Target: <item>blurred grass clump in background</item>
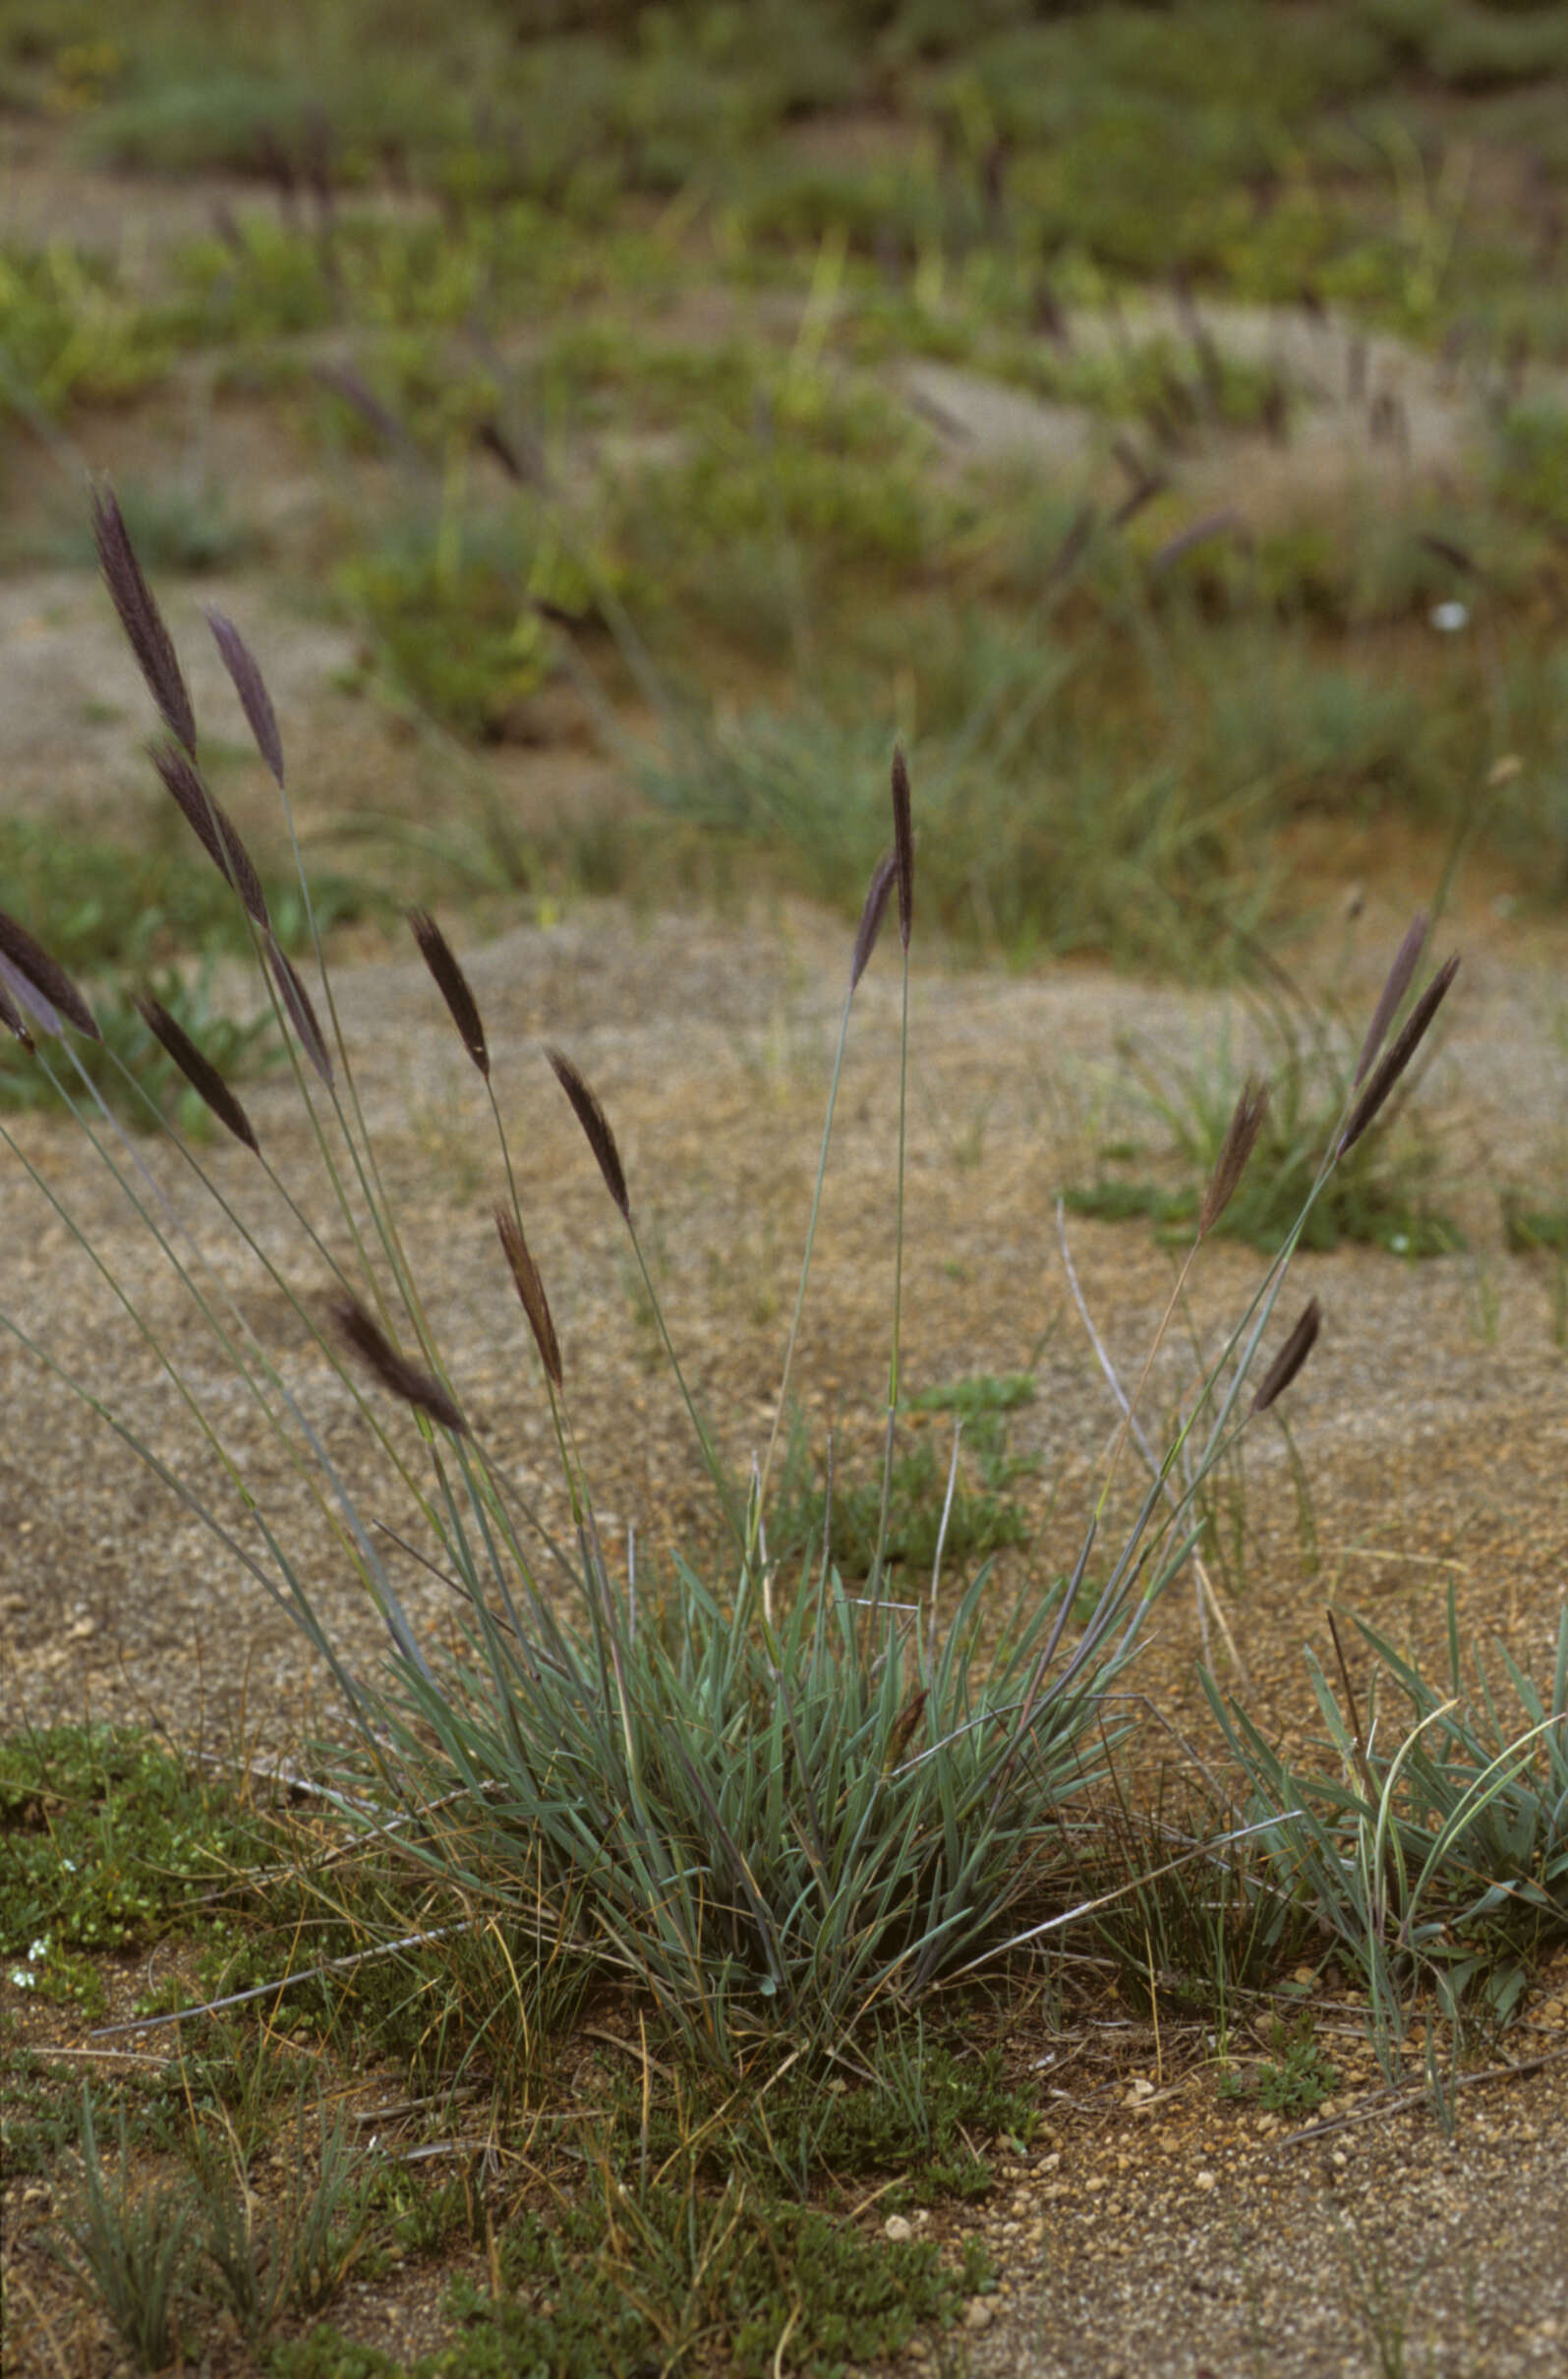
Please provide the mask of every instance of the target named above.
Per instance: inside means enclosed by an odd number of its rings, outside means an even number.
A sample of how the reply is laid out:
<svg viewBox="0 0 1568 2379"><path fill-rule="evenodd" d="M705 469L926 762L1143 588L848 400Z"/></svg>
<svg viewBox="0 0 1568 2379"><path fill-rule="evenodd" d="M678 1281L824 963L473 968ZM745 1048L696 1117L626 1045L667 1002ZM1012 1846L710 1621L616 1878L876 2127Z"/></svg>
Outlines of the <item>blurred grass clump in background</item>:
<svg viewBox="0 0 1568 2379"><path fill-rule="evenodd" d="M473 748L599 737L661 812L719 854L692 882L764 875L844 903L872 856L873 754L901 734L963 866L931 888L949 931L1013 956L1089 949L1123 963L1226 972L1256 923L1311 911L1315 828L1405 822L1424 864L1467 849L1547 901L1568 886L1568 784L1558 681L1567 409L1568 45L1557 9L1434 0L1036 8L1027 1L817 0L810 6L476 5L438 20L407 0L337 0L216 21L187 0L128 11L0 8L0 82L24 141L67 178L106 167L143 181L149 229L65 205L0 261L0 466L46 446L76 474L104 417L187 421L203 453L233 416L265 414L291 493L260 532L252 491L194 463L179 488L148 474L137 532L163 567L268 569L356 631L364 658L351 682ZM562 882L592 839L595 881L629 889L666 844L629 811L618 828L532 837ZM42 549L19 526L14 564Z"/></svg>

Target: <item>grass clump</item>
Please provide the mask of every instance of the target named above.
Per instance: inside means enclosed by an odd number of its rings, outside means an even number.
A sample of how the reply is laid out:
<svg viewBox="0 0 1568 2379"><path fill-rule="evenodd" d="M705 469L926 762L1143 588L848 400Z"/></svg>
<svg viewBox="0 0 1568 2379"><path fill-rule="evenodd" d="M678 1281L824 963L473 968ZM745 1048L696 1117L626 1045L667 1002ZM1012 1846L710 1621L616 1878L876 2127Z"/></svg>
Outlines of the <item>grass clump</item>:
<svg viewBox="0 0 1568 2379"><path fill-rule="evenodd" d="M1352 1091L1355 1054L1342 1018L1309 1013L1300 1021L1279 998L1255 1003L1257 1034L1265 1051L1269 1094L1252 1159L1218 1227L1219 1233L1272 1253L1289 1241L1316 1173L1323 1144ZM1161 1241L1178 1245L1193 1227L1241 1088L1243 1073L1232 1033L1225 1032L1206 1056L1192 1064L1153 1057L1127 1041L1118 1044L1122 1070L1170 1135L1159 1178L1146 1172L1150 1151L1137 1139L1107 1141L1099 1151L1098 1179L1063 1190L1068 1211L1112 1220L1147 1216ZM1464 1246L1463 1234L1433 1199L1431 1150L1413 1130L1406 1087L1349 1151L1311 1204L1299 1244L1325 1252L1344 1243L1375 1246L1414 1260L1451 1253Z"/></svg>
<svg viewBox="0 0 1568 2379"><path fill-rule="evenodd" d="M576 1528L568 1609L546 1582L511 1494L486 1459L422 1310L352 1098L352 1057L279 946L260 877L200 774L195 718L173 647L110 498L99 500L97 531L112 595L174 741L158 760L168 787L246 912L309 1112L346 1146L336 1173L354 1245L381 1249L360 1280L333 1259L329 1323L293 1300L417 1505L461 1595L461 1653L436 1660L413 1630L365 1523L348 1521L344 1545L390 1633L389 1668L375 1687L350 1677L281 1538L243 1564L302 1624L361 1722L370 1770L348 1786L355 1804L422 1813L406 1846L429 1878L467 1894L479 1919L530 1892L569 1925L584 1950L645 1988L695 2055L729 2070L746 2036L824 2039L883 2002L916 2002L940 1979L995 1954L1026 1903L1040 1856L1116 1738L1105 1698L1134 1651L1142 1616L1186 1559L1195 1492L1239 1426L1241 1389L1283 1272L1267 1269L1249 1321L1198 1392L1207 1445L1169 1499L1158 1486L1121 1547L1098 1555L1103 1586L1086 1614L1078 1596L1096 1534L1089 1526L1076 1571L1021 1603L982 1665L977 1651L987 1573L978 1571L941 1621L935 1563L929 1613L891 1597L901 1384L897 1293L882 1484L862 1592L827 1556L784 1578L764 1553L772 1449L749 1495L729 1477L716 1435L692 1403L650 1274L631 1188L605 1109L568 1056L549 1053L622 1225L732 1545L732 1568L712 1585L677 1556L665 1579L613 1575L600 1541L572 1426L570 1391L514 1190L498 1209L502 1246L534 1342ZM907 774L900 753L893 769L895 854L876 869L850 963L822 1163L854 997L895 887L905 970L915 891ZM203 1289L203 1306L292 1465L314 1471L312 1432L267 1349ZM67 976L24 929L9 927L7 983L52 1040L66 1015L92 1023ZM421 949L500 1122L483 1024L456 958L429 918L417 921ZM261 672L230 622L213 621L219 650L267 766L282 786L284 760ZM232 1551L241 1547L233 1529L191 1483L184 1490ZM412 1428L435 1468L421 1487L401 1439ZM220 1086L186 1060L194 1087L221 1117ZM902 1133L895 1236L901 1248Z"/></svg>
<svg viewBox="0 0 1568 2379"><path fill-rule="evenodd" d="M599 2203L561 2203L546 2215L523 2211L496 2236L499 2293L463 2279L454 2284L447 2302L460 2327L459 2342L405 2366L326 2326L272 2350L267 2370L280 2379L496 2379L515 2370L547 2370L567 2379L635 2379L648 2369L693 2369L721 2352L726 2369L760 2378L782 2368L829 2373L903 2348L921 2323L947 2329L989 2276L983 2252L971 2244L951 2264L933 2240L887 2241L817 2211L769 2198L741 2180L698 2200L673 2183L622 2195L608 2226Z"/></svg>
<svg viewBox="0 0 1568 2379"><path fill-rule="evenodd" d="M1011 1490L1039 1470L1038 1460L1010 1451L1007 1415L1034 1398L1033 1377L1022 1373L1002 1380L986 1374L917 1392L905 1399L909 1415L952 1416L964 1451L950 1493L947 1456L939 1456L934 1430L924 1429L894 1458L884 1554L885 1565L929 1574L939 1553L961 1574L1005 1547L1025 1544L1031 1533L1027 1515ZM867 1578L875 1558L882 1514L880 1478L843 1476L837 1445L814 1452L798 1422L793 1429L770 1528L776 1558L823 1548L845 1579Z"/></svg>
<svg viewBox="0 0 1568 2379"><path fill-rule="evenodd" d="M1272 2057L1246 2073L1231 2067L1220 2078L1221 2095L1232 2098L1250 2098L1266 2112L1299 2117L1313 2116L1339 2088L1340 2075L1317 2043L1309 2016L1303 2015L1292 2025L1276 2018L1271 2029Z"/></svg>
<svg viewBox="0 0 1568 2379"><path fill-rule="evenodd" d="M1341 1654L1339 1690L1309 1654L1308 1669L1336 1767L1281 1758L1248 1714L1207 1688L1232 1752L1249 1779L1267 1861L1252 1886L1276 1924L1292 1909L1304 1909L1327 1932L1367 1992L1373 2040L1390 2070L1398 2070L1416 1988L1429 1987L1459 2033L1467 1994L1483 2018L1504 2019L1524 1988L1524 1957L1568 1936L1568 1614L1544 1683L1502 1653L1506 1685L1496 1690L1478 1654L1468 1675L1450 1589L1447 1677L1436 1683L1365 1621L1355 1623L1375 1663L1365 1696L1357 1694Z"/></svg>
<svg viewBox="0 0 1568 2379"><path fill-rule="evenodd" d="M64 2220L55 2250L92 2289L119 2342L137 2369L152 2373L172 2364L183 2345L181 2315L191 2245L192 2209L174 2184L164 2181L142 2186L134 2179L123 2122L117 2172L106 2171L98 2147L88 2095L83 2091L82 2119L84 2181L76 2209Z"/></svg>
<svg viewBox="0 0 1568 2379"><path fill-rule="evenodd" d="M57 418L73 404L120 405L163 379L175 356L175 342L157 312L123 288L111 267L59 240L37 254L9 247L0 252L0 402L6 409Z"/></svg>
<svg viewBox="0 0 1568 2379"><path fill-rule="evenodd" d="M508 534L487 536L454 520L430 535L411 533L343 562L336 576L339 595L352 613L364 621L377 667L395 692L454 731L478 742L495 742L515 730L529 697L538 692L551 674L550 635L531 591L535 558Z"/></svg>

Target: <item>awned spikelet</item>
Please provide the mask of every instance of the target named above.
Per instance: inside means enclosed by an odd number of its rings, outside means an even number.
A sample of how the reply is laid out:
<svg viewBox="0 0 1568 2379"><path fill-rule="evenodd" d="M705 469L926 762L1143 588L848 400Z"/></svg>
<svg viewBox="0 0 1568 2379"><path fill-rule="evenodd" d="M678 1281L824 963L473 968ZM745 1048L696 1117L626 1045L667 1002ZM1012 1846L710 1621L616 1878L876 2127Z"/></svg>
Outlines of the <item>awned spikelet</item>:
<svg viewBox="0 0 1568 2379"><path fill-rule="evenodd" d="M1337 1153L1342 1157L1368 1129L1412 1061L1458 970L1460 960L1457 955L1448 959L1426 987L1392 1045L1372 1073L1341 1137Z"/></svg>
<svg viewBox="0 0 1568 2379"><path fill-rule="evenodd" d="M419 907L408 910L408 921L426 964L440 991L470 1058L482 1075L489 1080L490 1062L484 1025L476 999L460 965L433 916Z"/></svg>
<svg viewBox="0 0 1568 2379"><path fill-rule="evenodd" d="M217 1072L165 1008L154 997L138 995L133 1004L153 1035L214 1116L231 1134L254 1153L260 1153L259 1142L244 1108Z"/></svg>
<svg viewBox="0 0 1568 2379"><path fill-rule="evenodd" d="M549 1061L579 1121L610 1195L625 1221L630 1222L629 1194L616 1143L602 1107L574 1063L558 1051L547 1051Z"/></svg>
<svg viewBox="0 0 1568 2379"><path fill-rule="evenodd" d="M564 1385L558 1344L541 1277L516 1217L505 1207L496 1208L497 1231L522 1305L530 1324L547 1376L558 1392Z"/></svg>
<svg viewBox="0 0 1568 2379"><path fill-rule="evenodd" d="M193 760L197 749L194 711L171 638L135 554L120 509L111 492L93 490L90 497L94 540L105 582L145 683L171 735Z"/></svg>
<svg viewBox="0 0 1568 2379"><path fill-rule="evenodd" d="M849 987L851 994L857 986L871 957L882 927L891 892L898 873L898 855L890 851L879 861L870 880L852 950Z"/></svg>
<svg viewBox="0 0 1568 2379"><path fill-rule="evenodd" d="M913 892L913 847L909 777L901 746L896 746L892 766L892 795L895 829L895 854L897 869L900 941L902 950L907 954L911 936Z"/></svg>
<svg viewBox="0 0 1568 2379"><path fill-rule="evenodd" d="M1198 1239L1205 1239L1222 1216L1233 1195L1255 1145L1267 1110L1268 1092L1265 1083L1249 1076L1239 1097L1203 1200L1197 1227Z"/></svg>
<svg viewBox="0 0 1568 2379"><path fill-rule="evenodd" d="M324 1083L330 1088L333 1080L331 1061L311 1001L303 983L289 959L275 943L268 942L267 957L280 998L311 1063Z"/></svg>
<svg viewBox="0 0 1568 2379"><path fill-rule="evenodd" d="M455 1433L467 1434L467 1426L461 1412L439 1382L395 1351L372 1316L354 1298L346 1297L335 1303L332 1313L345 1340L390 1393Z"/></svg>
<svg viewBox="0 0 1568 2379"><path fill-rule="evenodd" d="M264 932L270 926L260 876L234 825L208 791L197 768L175 744L151 746L151 756L164 784L218 870L237 893L251 916Z"/></svg>
<svg viewBox="0 0 1568 2379"><path fill-rule="evenodd" d="M34 1021L47 1031L57 1031L62 1018L94 1041L102 1038L88 1005L67 973L18 921L0 910L0 955L11 970L10 988L14 1003L31 1013ZM33 1010L26 994L30 990L44 1005L44 1010ZM24 1039L28 1034L7 1016L4 1021Z"/></svg>
<svg viewBox="0 0 1568 2379"><path fill-rule="evenodd" d="M274 710L260 668L236 626L222 613L209 608L204 613L221 658L233 683L257 747L280 789L284 786L283 753Z"/></svg>
<svg viewBox="0 0 1568 2379"><path fill-rule="evenodd" d="M1251 1414L1260 1414L1274 1404L1297 1377L1315 1344L1321 1324L1321 1310L1318 1301L1314 1298L1308 1302L1269 1367L1252 1400Z"/></svg>
<svg viewBox="0 0 1568 2379"><path fill-rule="evenodd" d="M1381 1050L1389 1026L1403 1000L1413 976L1424 943L1428 923L1425 911L1419 911L1402 941L1380 994L1360 1054L1353 1086L1359 1087Z"/></svg>

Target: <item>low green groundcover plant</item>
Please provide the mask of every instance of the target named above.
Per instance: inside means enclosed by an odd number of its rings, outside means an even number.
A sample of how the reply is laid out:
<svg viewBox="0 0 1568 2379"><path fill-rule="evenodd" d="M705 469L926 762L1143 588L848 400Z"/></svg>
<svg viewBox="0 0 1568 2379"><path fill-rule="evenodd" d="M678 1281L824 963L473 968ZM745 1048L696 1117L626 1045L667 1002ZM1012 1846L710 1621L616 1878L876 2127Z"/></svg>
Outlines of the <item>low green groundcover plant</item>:
<svg viewBox="0 0 1568 2379"><path fill-rule="evenodd" d="M255 1831L224 1787L201 1777L160 1744L124 1729L86 1726L16 1735L0 1744L0 1952L16 1985L47 1999L61 1994L62 1979L79 1971L69 1953L131 1949L154 1936L250 1849Z"/></svg>

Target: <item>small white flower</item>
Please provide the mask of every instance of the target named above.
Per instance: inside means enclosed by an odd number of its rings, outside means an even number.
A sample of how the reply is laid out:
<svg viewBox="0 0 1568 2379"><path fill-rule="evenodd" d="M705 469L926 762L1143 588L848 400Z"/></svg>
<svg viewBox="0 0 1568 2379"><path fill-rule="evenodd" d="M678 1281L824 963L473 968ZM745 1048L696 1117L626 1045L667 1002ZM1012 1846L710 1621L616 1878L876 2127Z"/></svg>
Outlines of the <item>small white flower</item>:
<svg viewBox="0 0 1568 2379"><path fill-rule="evenodd" d="M25 1969L13 1969L10 1979L13 1985L20 1989L35 1989L37 1979L34 1974Z"/></svg>
<svg viewBox="0 0 1568 2379"><path fill-rule="evenodd" d="M33 1941L29 1946L29 1964L35 1962L47 1956L49 1948L49 1937L42 1937Z"/></svg>
<svg viewBox="0 0 1568 2379"><path fill-rule="evenodd" d="M1429 614L1429 624L1440 633L1451 634L1462 631L1469 624L1470 614L1469 606L1455 599L1439 603L1433 607Z"/></svg>

